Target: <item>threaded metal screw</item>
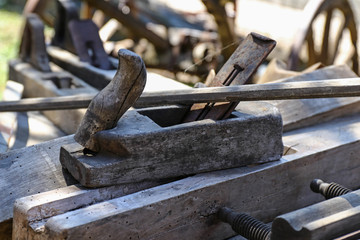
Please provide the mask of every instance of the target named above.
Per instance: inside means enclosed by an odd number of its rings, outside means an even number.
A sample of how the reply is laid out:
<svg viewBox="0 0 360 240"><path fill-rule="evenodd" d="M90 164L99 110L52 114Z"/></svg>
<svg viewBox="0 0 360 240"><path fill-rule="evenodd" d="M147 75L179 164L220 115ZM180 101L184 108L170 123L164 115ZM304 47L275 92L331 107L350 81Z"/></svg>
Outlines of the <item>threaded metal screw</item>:
<svg viewBox="0 0 360 240"><path fill-rule="evenodd" d="M260 221L244 213L236 213L228 208L224 207L219 210L218 216L221 220L230 224L233 230L242 236L250 240L271 240L271 227Z"/></svg>
<svg viewBox="0 0 360 240"><path fill-rule="evenodd" d="M349 189L339 184L331 182L332 183L326 183L324 182L320 179L315 179L311 182L310 187L313 192L322 194L326 199L328 199L343 195L352 191L352 190Z"/></svg>

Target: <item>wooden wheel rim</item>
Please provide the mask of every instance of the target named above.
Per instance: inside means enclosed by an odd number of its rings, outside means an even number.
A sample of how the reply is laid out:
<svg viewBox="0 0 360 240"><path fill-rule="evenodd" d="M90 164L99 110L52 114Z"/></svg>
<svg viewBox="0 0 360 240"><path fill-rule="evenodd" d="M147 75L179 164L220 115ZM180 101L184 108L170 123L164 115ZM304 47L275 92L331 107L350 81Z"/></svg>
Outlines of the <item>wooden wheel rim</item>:
<svg viewBox="0 0 360 240"><path fill-rule="evenodd" d="M300 52L304 45L308 43L308 49L307 53L309 58L308 66L322 60L320 58L328 60L324 64L332 64L337 54L337 49L342 38L344 30L348 29L351 37L351 43L354 48L354 53L351 58L353 66L352 67L355 72L358 73L358 64L357 41L357 32L354 14L348 1L346 0L311 0L306 6L304 10L304 20L297 33L295 36L295 40L292 46L288 64L288 68L291 70L296 70L299 64ZM335 40L335 48L332 56L328 56L329 52L329 43L328 39L331 19L334 10L339 10L344 17L344 22ZM313 23L319 15L324 12L326 13L326 17L323 37L323 41L320 48L322 48L320 53L316 53L314 49L314 41L312 33L312 29Z"/></svg>

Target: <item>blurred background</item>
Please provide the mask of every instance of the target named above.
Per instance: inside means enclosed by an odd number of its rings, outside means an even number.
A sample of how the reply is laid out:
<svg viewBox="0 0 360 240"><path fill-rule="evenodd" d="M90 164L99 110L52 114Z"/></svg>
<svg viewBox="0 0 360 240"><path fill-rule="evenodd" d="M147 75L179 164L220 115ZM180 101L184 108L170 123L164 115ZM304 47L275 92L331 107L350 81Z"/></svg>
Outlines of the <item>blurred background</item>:
<svg viewBox="0 0 360 240"><path fill-rule="evenodd" d="M97 1L111 3L114 10L125 17L122 21L116 20L100 7L94 5L95 1L77 0L77 5L82 18L90 18L96 23L100 30L100 36L103 41L105 49L108 54L116 57L116 51L120 48L126 48L136 52L143 57L148 68L165 76L190 85L200 81L204 82L208 73L211 69L218 70L245 36L251 32L256 32L277 40L277 47L268 58L268 62L274 59L279 60L285 69L300 71L320 61L325 65L338 64L347 64L353 68L354 72L358 73L358 51L357 46L358 38L360 1L354 0L345 1L327 0L221 0L217 1L211 0L148 0L144 1L136 0L117 0ZM7 61L17 57L22 34L24 12L37 12L46 24L45 33L48 43L54 34L54 27L56 16L56 0L44 1L0 0L0 88L2 89L8 77L7 72ZM37 1L40 6L33 6Z"/></svg>

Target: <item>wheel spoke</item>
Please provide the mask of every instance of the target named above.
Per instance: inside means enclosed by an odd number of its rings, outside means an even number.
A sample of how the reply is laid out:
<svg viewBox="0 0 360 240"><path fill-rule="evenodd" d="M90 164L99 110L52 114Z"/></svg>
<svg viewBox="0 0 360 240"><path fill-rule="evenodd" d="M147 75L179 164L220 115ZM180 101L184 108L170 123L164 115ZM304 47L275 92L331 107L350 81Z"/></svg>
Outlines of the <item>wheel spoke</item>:
<svg viewBox="0 0 360 240"><path fill-rule="evenodd" d="M349 16L345 16L344 15L345 19L342 25L338 30L336 34L334 48L333 46L333 51L331 55L329 58L331 61L331 63L334 63L335 59L337 55L338 50L340 42L342 38L344 30L348 27L349 21Z"/></svg>
<svg viewBox="0 0 360 240"><path fill-rule="evenodd" d="M315 50L315 46L313 36L313 31L311 27L307 36L307 40L308 56L308 64L309 66L315 64L317 62L317 58L318 58Z"/></svg>
<svg viewBox="0 0 360 240"><path fill-rule="evenodd" d="M348 25L349 25L348 28L350 32L351 39L354 49L354 55L352 56L353 68L352 68L355 73L358 74L359 74L359 66L358 53L357 42L358 38L356 24L354 20L354 18L352 18L352 22L351 20Z"/></svg>
<svg viewBox="0 0 360 240"><path fill-rule="evenodd" d="M324 29L323 38L322 42L320 58L319 60L326 65L331 64L328 57L329 55L329 36L331 24L333 9L329 9L326 13L326 19Z"/></svg>

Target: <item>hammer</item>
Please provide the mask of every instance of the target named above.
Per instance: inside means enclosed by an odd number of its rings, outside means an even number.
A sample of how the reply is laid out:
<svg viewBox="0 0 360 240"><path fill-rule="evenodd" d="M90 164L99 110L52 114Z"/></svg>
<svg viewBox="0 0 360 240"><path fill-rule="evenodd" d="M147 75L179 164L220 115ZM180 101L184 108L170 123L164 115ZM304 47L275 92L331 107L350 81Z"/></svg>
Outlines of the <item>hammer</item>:
<svg viewBox="0 0 360 240"><path fill-rule="evenodd" d="M95 152L99 152L100 148L94 136L97 132L113 128L117 125L117 123L123 114L133 105L143 92L146 82L146 70L145 65L140 56L128 50L120 49L118 52L118 56L119 62L116 74L111 82L92 99L76 133L75 134L74 139L86 149Z"/></svg>

